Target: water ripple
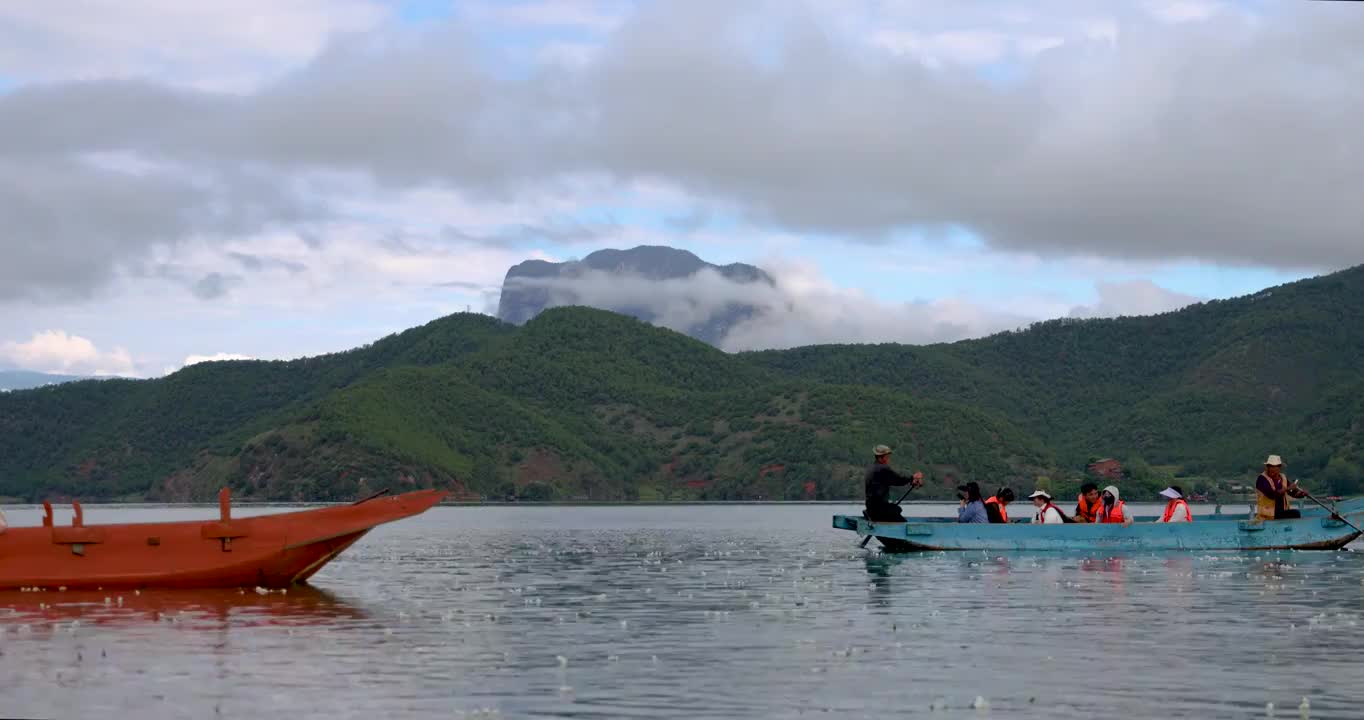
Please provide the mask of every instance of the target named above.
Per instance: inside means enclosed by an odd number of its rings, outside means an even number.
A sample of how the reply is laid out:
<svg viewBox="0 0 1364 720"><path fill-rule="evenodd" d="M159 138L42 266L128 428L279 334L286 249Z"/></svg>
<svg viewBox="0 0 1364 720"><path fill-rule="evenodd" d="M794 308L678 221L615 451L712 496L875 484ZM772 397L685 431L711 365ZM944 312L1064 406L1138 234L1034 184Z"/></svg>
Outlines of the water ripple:
<svg viewBox="0 0 1364 720"><path fill-rule="evenodd" d="M1310 718L1364 717L1364 689L1358 684L1364 613L1364 553L1137 554L1133 555L944 553L895 557L857 549L854 536L829 529L827 505L659 508L444 508L376 531L317 575L316 588L264 595L247 592L121 594L33 593L0 595L0 669L8 714L53 717L129 711L148 718L241 716L265 708L291 716L670 718L884 717L888 714L1027 718L1144 717L1259 718L1272 701L1281 717L1298 717L1301 698L1310 698ZM143 520L165 510L104 510Z"/></svg>

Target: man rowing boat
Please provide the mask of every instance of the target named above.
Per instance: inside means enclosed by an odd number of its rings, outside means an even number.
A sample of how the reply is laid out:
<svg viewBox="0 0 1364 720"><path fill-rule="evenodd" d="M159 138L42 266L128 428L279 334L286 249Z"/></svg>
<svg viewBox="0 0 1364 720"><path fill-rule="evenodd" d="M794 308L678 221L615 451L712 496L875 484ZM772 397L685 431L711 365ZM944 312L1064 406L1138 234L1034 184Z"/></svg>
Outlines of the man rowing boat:
<svg viewBox="0 0 1364 720"><path fill-rule="evenodd" d="M1264 472L1258 476L1256 483L1257 497L1256 514L1260 520L1288 519L1301 517L1300 511L1292 509L1290 499L1307 497L1307 493L1298 487L1297 481L1289 481L1282 473L1283 462L1279 455L1271 455L1266 459Z"/></svg>
<svg viewBox="0 0 1364 720"><path fill-rule="evenodd" d="M881 522L905 522L899 505L889 502L889 487L912 485L915 489L922 486L923 472L916 471L912 476L901 475L889 466L891 450L887 445L877 445L873 451L876 460L867 471L864 480L866 503L865 517L869 520Z"/></svg>

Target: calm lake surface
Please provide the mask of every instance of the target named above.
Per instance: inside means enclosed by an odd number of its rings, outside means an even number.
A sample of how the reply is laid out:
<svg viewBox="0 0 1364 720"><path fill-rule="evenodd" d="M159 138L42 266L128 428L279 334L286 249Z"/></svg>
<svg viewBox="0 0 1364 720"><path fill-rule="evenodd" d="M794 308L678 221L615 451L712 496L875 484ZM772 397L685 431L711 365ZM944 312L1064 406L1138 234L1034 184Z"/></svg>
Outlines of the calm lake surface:
<svg viewBox="0 0 1364 720"><path fill-rule="evenodd" d="M857 512L852 504L647 507L439 507L419 517L379 528L318 573L311 588L267 595L245 592L108 594L0 593L0 716L11 717L414 717L740 718L929 716L1027 718L1149 717L1264 718L1271 702L1278 718L1364 718L1364 552L1094 555L965 553L888 556L857 548L854 534L829 528L832 513ZM213 518L217 507L86 507L87 523ZM38 510L7 509L11 525L38 524ZM282 510L241 507L238 516Z"/></svg>

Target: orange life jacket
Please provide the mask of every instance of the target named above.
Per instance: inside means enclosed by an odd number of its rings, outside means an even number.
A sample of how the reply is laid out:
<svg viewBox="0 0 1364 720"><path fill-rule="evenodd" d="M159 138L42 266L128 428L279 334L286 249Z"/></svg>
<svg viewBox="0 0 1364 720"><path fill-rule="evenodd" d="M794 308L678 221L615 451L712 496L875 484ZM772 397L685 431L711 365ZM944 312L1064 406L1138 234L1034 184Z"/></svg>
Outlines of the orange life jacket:
<svg viewBox="0 0 1364 720"><path fill-rule="evenodd" d="M1077 499L1077 519L1082 518L1087 522L1093 523L1097 521L1097 514L1099 509L1102 505L1102 498L1096 500L1092 505L1087 502L1084 495L1082 493Z"/></svg>
<svg viewBox="0 0 1364 720"><path fill-rule="evenodd" d="M1121 523L1126 519L1125 510L1125 503L1119 499L1111 509L1105 510L1101 499L1097 504L1095 522L1102 523Z"/></svg>
<svg viewBox="0 0 1364 720"><path fill-rule="evenodd" d="M986 505L994 504L998 506L999 513L1003 522L1008 523L1009 521L1005 505L999 502L996 496L992 496L985 501Z"/></svg>
<svg viewBox="0 0 1364 720"><path fill-rule="evenodd" d="M1192 523L1192 516L1186 501L1182 499L1175 499L1168 502L1163 514L1162 521L1168 523L1174 515L1178 507L1182 506L1187 521Z"/></svg>

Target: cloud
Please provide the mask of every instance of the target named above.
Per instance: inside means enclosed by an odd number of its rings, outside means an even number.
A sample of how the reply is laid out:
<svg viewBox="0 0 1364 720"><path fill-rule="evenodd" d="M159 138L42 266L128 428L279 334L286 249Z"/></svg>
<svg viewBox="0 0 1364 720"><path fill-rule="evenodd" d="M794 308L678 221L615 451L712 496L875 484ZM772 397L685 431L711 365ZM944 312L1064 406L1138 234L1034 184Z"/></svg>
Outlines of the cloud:
<svg viewBox="0 0 1364 720"><path fill-rule="evenodd" d="M1019 296L1001 298L992 303L961 297L909 302L887 302L859 289L838 286L811 263L775 259L762 265L775 279L775 284L736 282L708 269L686 278L655 280L638 275L587 270L578 274L545 278L517 277L517 288L541 288L547 291L546 306L580 305L653 316L653 324L685 332L740 306L750 306L757 310L728 329L719 345L727 351L773 349L835 343L899 343L917 345L957 341L1020 328L1055 315L1055 300ZM1061 309L1060 314L1080 318L1152 315L1173 311L1206 299L1168 290L1148 280L1114 281L1095 281L1096 303Z"/></svg>
<svg viewBox="0 0 1364 720"><path fill-rule="evenodd" d="M548 292L547 306L576 305L647 313L656 325L685 332L737 307L752 306L757 312L728 329L719 345L729 351L781 348L830 343L894 342L917 344L953 341L1019 327L1037 319L995 310L974 302L952 299L929 302L893 303L881 301L860 290L837 287L810 264L784 262L768 267L776 279L775 285L731 280L708 268L688 277L656 280L637 275L585 270L576 275L547 278L517 278L518 288L543 288Z"/></svg>
<svg viewBox="0 0 1364 720"><path fill-rule="evenodd" d="M183 242L197 235L226 236L258 230L274 222L301 219L305 213L287 191L249 173L229 172L210 179L195 178L192 172L171 167L131 168L104 160L26 157L20 151L7 155L0 150L0 256L0 301L23 297L57 299L88 298L115 276L118 270L136 265L155 247Z"/></svg>
<svg viewBox="0 0 1364 720"><path fill-rule="evenodd" d="M1133 281L1111 282L1102 281L1095 283L1099 301L1093 305L1084 305L1073 308L1070 313L1070 317L1110 317L1152 315L1173 311L1207 299L1168 290L1149 280L1131 280Z"/></svg>
<svg viewBox="0 0 1364 720"><path fill-rule="evenodd" d="M0 253L0 298L88 296L128 266L190 238L230 236L356 217L357 206L432 188L474 204L511 206L570 187L622 188L651 183L760 227L879 244L906 228L954 226L972 230L989 248L1046 255L1149 259L1189 259L1327 270L1364 261L1364 206L1355 197L1364 180L1364 148L1356 128L1363 111L1364 14L1343 3L1293 3L1267 7L1259 18L1194 1L1108 5L1100 15L1088 4L1052 0L1021 10L989 5L904 3L903 16L875 16L876 4L658 2L624 15L621 7L534 3L500 15L511 24L588 27L598 50L576 61L508 67L481 46L475 25L414 29L375 23L369 3L347 2L335 27L316 17L317 3L307 0L297 12L298 45L268 23L261 40L216 4L189 19L168 9L164 22L141 10L110 25L116 45L171 48L159 67L192 66L194 41L219 64L218 48L259 46L297 66L232 93L114 74L19 87L0 98ZM582 223L569 212L467 234L518 243L587 240L614 230ZM59 28L61 57L80 55L70 38L88 37L109 7L98 3L102 15L0 13L3 28ZM164 28L216 20L224 24L172 43ZM984 77L976 65L1009 63L1007 82ZM126 29L147 22L154 44L139 46ZM334 177L358 177L369 183L331 192ZM887 52L886 39L912 39Z"/></svg>
<svg viewBox="0 0 1364 720"><path fill-rule="evenodd" d="M0 345L0 358L21 369L53 373L101 376L136 376L133 359L127 350L117 347L109 351L101 351L87 338L68 334L61 330L48 330L34 334L30 340L25 342L6 342Z"/></svg>
<svg viewBox="0 0 1364 720"><path fill-rule="evenodd" d="M76 0L54 4L13 2L0 4L0 64L9 76L49 82L107 76L130 77L173 73L178 83L223 89L242 90L313 56L334 35L364 30L378 25L388 14L381 3L368 0L198 0L192 3L158 0L123 2L116 0Z"/></svg>
<svg viewBox="0 0 1364 720"><path fill-rule="evenodd" d="M722 348L732 351L783 348L832 343L884 343L927 344L954 341L1021 327L1035 319L957 298L928 301L898 303L881 301L861 290L838 287L826 279L813 267L791 264L773 269L778 283L757 315L736 325L725 337Z"/></svg>
<svg viewBox="0 0 1364 720"><path fill-rule="evenodd" d="M168 366L164 368L163 374L168 375L186 367L197 364L208 362L214 362L248 360L255 360L256 358L248 355L218 352L212 355L198 355L196 354L187 356L181 364L177 366Z"/></svg>
<svg viewBox="0 0 1364 720"><path fill-rule="evenodd" d="M205 275L195 282L191 288L192 293L201 300L212 300L220 298L228 294L232 288L243 283L243 279L236 275L224 275L218 272L212 272Z"/></svg>
<svg viewBox="0 0 1364 720"><path fill-rule="evenodd" d="M257 358L245 355L219 352L212 355L191 355L186 357L182 365L184 367L204 362L213 362L239 360L253 360Z"/></svg>

